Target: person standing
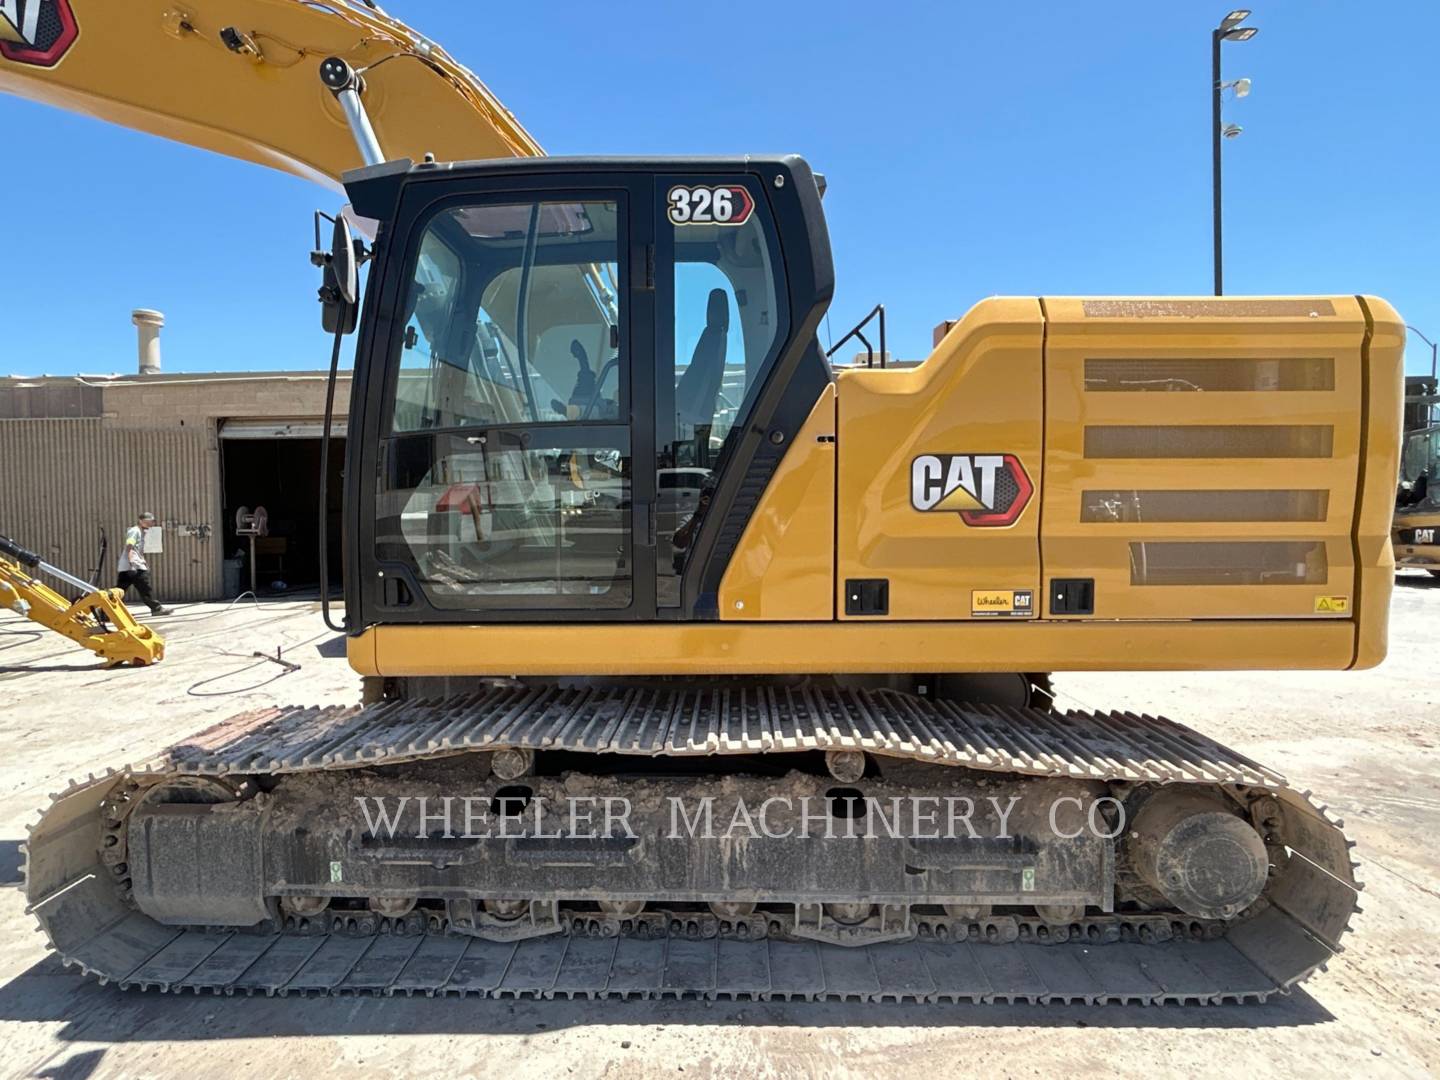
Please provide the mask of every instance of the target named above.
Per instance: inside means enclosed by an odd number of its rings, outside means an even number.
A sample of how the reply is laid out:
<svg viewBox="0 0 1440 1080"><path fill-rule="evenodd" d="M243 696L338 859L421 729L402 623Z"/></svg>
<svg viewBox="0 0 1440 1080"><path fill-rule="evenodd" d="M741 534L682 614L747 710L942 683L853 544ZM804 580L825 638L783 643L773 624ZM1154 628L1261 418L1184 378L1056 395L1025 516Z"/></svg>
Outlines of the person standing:
<svg viewBox="0 0 1440 1080"><path fill-rule="evenodd" d="M145 511L138 516L137 523L127 530L121 555L118 561L117 586L124 591L133 586L143 602L148 606L152 615L159 616L173 614L172 609L164 606L155 598L150 579L149 568L144 556L145 533L156 524L155 514Z"/></svg>

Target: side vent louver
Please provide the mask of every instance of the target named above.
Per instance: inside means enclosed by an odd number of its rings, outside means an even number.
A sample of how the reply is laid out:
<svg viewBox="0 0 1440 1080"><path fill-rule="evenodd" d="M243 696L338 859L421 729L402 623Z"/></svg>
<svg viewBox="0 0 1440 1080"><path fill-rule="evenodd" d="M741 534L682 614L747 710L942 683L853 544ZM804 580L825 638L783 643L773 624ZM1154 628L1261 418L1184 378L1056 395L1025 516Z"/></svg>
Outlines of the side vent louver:
<svg viewBox="0 0 1440 1080"><path fill-rule="evenodd" d="M1089 458L1136 459L1251 458L1326 458L1333 455L1333 427L1328 425L1095 425L1084 429L1084 457Z"/></svg>

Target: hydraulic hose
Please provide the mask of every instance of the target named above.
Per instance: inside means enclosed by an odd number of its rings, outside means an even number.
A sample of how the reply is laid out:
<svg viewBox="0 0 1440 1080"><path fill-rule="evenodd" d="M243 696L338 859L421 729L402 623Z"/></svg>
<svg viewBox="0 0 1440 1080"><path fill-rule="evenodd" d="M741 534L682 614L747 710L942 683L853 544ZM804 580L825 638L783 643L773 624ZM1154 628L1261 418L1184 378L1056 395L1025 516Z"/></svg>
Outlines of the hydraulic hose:
<svg viewBox="0 0 1440 1080"><path fill-rule="evenodd" d="M328 377L320 454L318 494L319 588L323 621L328 628L338 633L346 633L348 619L337 624L331 617L329 603L328 554L328 464L332 430L334 394L344 330L344 320L340 320L335 333Z"/></svg>

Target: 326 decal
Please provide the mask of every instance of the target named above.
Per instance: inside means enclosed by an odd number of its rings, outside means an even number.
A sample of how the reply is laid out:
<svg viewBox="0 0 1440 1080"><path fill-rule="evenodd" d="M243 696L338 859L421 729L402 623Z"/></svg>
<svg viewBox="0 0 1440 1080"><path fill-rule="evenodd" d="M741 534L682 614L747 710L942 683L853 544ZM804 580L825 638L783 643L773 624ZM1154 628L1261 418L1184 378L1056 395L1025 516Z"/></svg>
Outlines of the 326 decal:
<svg viewBox="0 0 1440 1080"><path fill-rule="evenodd" d="M743 185L693 186L676 185L669 190L667 198L669 220L675 225L706 225L739 226L748 220L754 208L754 200Z"/></svg>

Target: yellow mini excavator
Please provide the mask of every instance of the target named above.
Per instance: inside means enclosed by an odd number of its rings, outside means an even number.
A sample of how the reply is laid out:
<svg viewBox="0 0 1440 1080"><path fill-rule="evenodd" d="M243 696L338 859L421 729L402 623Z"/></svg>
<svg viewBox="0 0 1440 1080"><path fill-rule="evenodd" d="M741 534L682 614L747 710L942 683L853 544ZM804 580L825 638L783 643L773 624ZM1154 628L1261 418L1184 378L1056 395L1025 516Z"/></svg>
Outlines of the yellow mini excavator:
<svg viewBox="0 0 1440 1080"><path fill-rule="evenodd" d="M323 252L322 313L336 346L358 325L345 454L344 632L365 696L355 707L267 709L234 717L153 759L73 784L45 812L28 839L27 900L63 960L124 986L242 992L973 1001L1262 1001L1302 980L1341 947L1359 888L1341 826L1275 772L1177 722L1125 712L1058 712L1037 672L1103 670L1351 669L1385 655L1404 328L1393 308L1373 296L987 299L941 330L921 364L832 366L816 335L834 286L820 179L800 157L548 158L469 71L371 4L292 0L2 0L15 32L0 42L0 88L344 186L350 205Z"/></svg>
<svg viewBox="0 0 1440 1080"><path fill-rule="evenodd" d="M164 654L164 639L152 629L137 622L124 603L122 589L102 589L42 560L40 556L5 536L0 536L0 609L8 609L62 635L99 655L110 668L118 665L145 666L161 660ZM73 602L45 583L38 575L47 574L81 593Z"/></svg>

